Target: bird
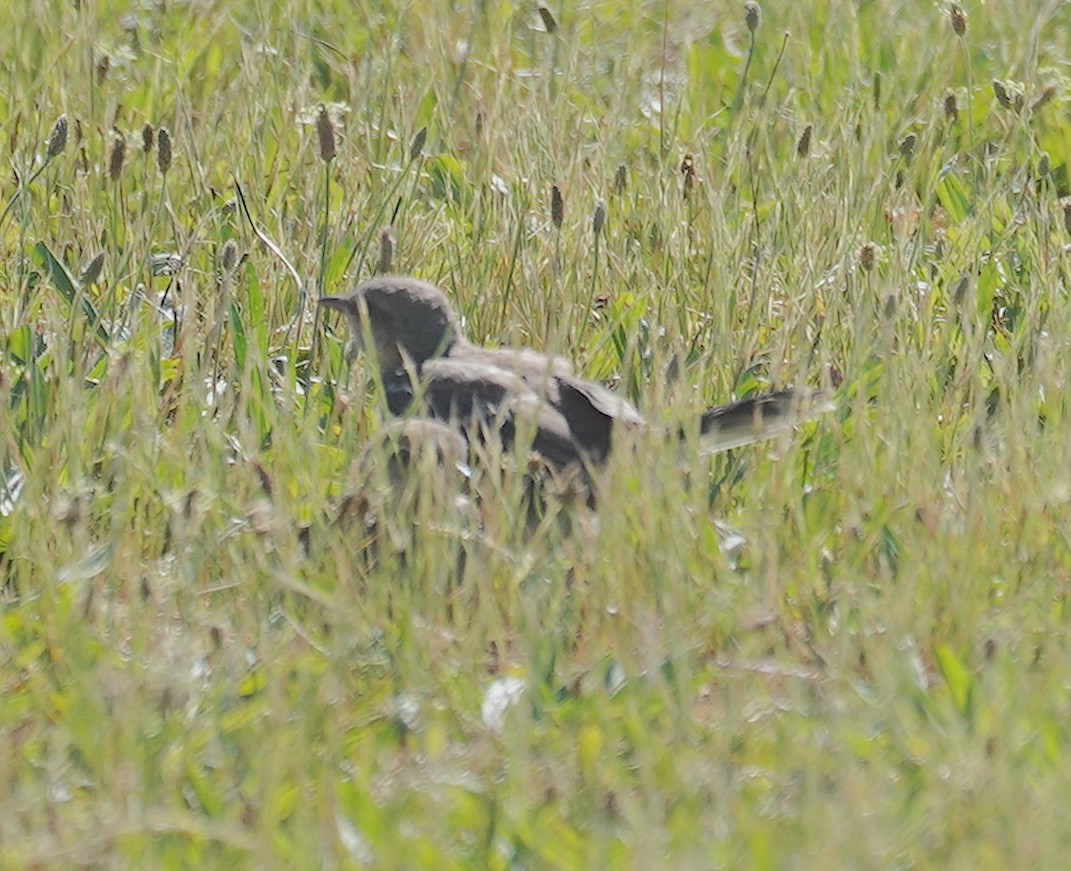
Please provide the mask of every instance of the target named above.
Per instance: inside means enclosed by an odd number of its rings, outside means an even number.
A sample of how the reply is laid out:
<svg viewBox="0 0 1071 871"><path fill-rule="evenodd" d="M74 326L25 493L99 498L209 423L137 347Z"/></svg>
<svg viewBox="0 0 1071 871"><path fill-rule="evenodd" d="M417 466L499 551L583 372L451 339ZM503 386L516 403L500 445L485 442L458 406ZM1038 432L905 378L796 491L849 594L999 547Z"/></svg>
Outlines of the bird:
<svg viewBox="0 0 1071 871"><path fill-rule="evenodd" d="M381 427L363 447L350 472L350 485L342 497L334 516L334 525L346 531L347 537L367 566L373 564L383 556L385 548L401 560L420 534L421 520L440 515L447 505L453 509L448 515L459 521L473 518L476 509L469 495L469 445L462 434L443 421L420 417L395 420ZM463 570L463 556L459 554L458 572ZM438 530L427 527L425 534L436 535Z"/></svg>
<svg viewBox="0 0 1071 871"><path fill-rule="evenodd" d="M459 432L444 422L429 418L406 418L397 420L379 429L375 437L364 446L356 463L355 478L364 485L373 482L381 474L392 490L406 486L413 480L425 477L433 470L446 469L463 479L470 477L467 442Z"/></svg>
<svg viewBox="0 0 1071 871"><path fill-rule="evenodd" d="M621 432L644 430L650 424L629 400L603 385L578 377L567 359L530 349L481 347L469 341L462 332L456 312L443 291L435 285L411 276L381 275L362 282L346 294L319 297L321 307L343 314L350 332L344 355L350 364L362 350L374 360L383 383L390 412L397 416L413 412L454 425L469 438L485 442L493 433L509 448L522 436L555 470L577 465L589 470L604 465ZM700 453L715 453L770 438L832 407L826 393L786 389L711 408L700 415Z"/></svg>

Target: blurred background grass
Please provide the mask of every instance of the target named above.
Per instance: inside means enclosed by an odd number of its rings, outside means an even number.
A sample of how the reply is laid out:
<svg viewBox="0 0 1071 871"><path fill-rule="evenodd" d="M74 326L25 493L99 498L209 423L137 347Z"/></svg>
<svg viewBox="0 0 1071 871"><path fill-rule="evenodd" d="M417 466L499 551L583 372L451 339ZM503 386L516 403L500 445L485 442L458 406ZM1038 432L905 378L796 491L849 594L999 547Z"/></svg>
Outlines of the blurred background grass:
<svg viewBox="0 0 1071 871"><path fill-rule="evenodd" d="M1062 2L937 4L802 2L749 18L742 4L590 3L53 2L12 15L0 34L0 131L5 155L0 270L0 537L4 574L0 653L0 866L15 868L1059 867L1069 848L1069 453L1067 433L1070 118L1066 75L1071 25ZM480 504L457 507L456 482L375 494L380 547L368 553L366 523L331 523L382 412L362 362L347 373L340 326L307 303L374 272L385 227L394 238L392 267L442 284L477 342L549 346L626 393L653 418L680 424L711 403L786 384L838 383L838 412L786 440L683 466L657 439L611 464L599 514L527 525L522 480L488 473ZM323 160L315 122L326 108L338 154ZM236 198L237 179L258 229L279 251L255 237Z"/></svg>

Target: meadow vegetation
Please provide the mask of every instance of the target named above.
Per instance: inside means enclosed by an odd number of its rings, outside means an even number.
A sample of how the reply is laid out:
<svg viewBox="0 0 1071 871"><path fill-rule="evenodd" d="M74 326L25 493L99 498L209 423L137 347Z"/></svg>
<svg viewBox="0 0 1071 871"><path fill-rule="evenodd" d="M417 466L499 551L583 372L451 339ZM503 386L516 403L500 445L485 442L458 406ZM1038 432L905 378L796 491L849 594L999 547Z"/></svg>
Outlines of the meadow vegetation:
<svg viewBox="0 0 1071 871"><path fill-rule="evenodd" d="M0 33L0 437L0 868L1054 868L1071 853L1071 614L1071 422L1069 418L1071 21L1061 0L946 3L832 0L757 6L740 3L295 0L46 0L10 14ZM523 455L473 469L473 482L431 466L397 487L359 454L384 426L383 402L364 360L346 365L343 324L313 303L387 267L441 284L476 342L554 348L674 431L714 403L792 384L835 387L836 411L773 442L699 460L655 431L604 471L597 515L563 491L533 517Z"/></svg>

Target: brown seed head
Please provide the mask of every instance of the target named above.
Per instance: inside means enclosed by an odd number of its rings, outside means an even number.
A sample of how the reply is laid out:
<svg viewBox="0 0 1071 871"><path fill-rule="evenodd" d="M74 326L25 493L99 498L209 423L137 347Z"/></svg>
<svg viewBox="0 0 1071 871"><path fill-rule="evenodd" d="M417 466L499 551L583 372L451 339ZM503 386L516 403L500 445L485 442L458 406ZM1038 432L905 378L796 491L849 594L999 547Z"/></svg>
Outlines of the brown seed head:
<svg viewBox="0 0 1071 871"><path fill-rule="evenodd" d="M872 243L868 242L859 250L859 266L866 272L871 272L876 264L877 247Z"/></svg>
<svg viewBox="0 0 1071 871"><path fill-rule="evenodd" d="M1055 85L1050 84L1044 88L1040 95L1035 100L1031 105L1031 111L1036 111L1051 101L1058 91Z"/></svg>
<svg viewBox="0 0 1071 871"><path fill-rule="evenodd" d="M66 114L62 114L56 121L51 131L48 142L46 154L46 159L50 160L62 153L66 147L68 136L68 122Z"/></svg>
<svg viewBox="0 0 1071 871"><path fill-rule="evenodd" d="M556 184L552 186L551 197L551 220L556 229L560 229L564 219L564 201L562 192L559 186Z"/></svg>
<svg viewBox="0 0 1071 871"><path fill-rule="evenodd" d="M965 36L968 26L968 17L965 11L957 1L950 4L948 13L951 25L956 36L961 38Z"/></svg>
<svg viewBox="0 0 1071 871"><path fill-rule="evenodd" d="M910 160L914 155L915 149L917 142L917 134L913 133L909 133L903 138L899 144L899 152L906 160Z"/></svg>
<svg viewBox="0 0 1071 871"><path fill-rule="evenodd" d="M958 308L963 304L970 286L970 275L964 274L960 279L953 293L952 297L954 306Z"/></svg>
<svg viewBox="0 0 1071 871"><path fill-rule="evenodd" d="M690 195L696 181L696 173L693 156L688 152L683 158L680 168L682 178L684 194L686 198Z"/></svg>
<svg viewBox="0 0 1071 871"><path fill-rule="evenodd" d="M80 276L80 281L83 286L94 284L99 278L102 272L105 256L102 251L96 255L84 268Z"/></svg>
<svg viewBox="0 0 1071 871"><path fill-rule="evenodd" d="M392 270L395 245L395 240L390 226L381 229L379 236L380 248L377 268L377 272L381 274L389 274Z"/></svg>
<svg viewBox="0 0 1071 871"><path fill-rule="evenodd" d="M539 4L538 11L544 27L547 33L551 34L555 33L558 27L556 20L548 7L543 4Z"/></svg>
<svg viewBox="0 0 1071 871"><path fill-rule="evenodd" d="M755 33L761 22L761 8L759 4L753 0L749 0L745 5L745 22L748 29L751 33Z"/></svg>
<svg viewBox="0 0 1071 871"><path fill-rule="evenodd" d="M81 495L76 494L71 496L57 499L54 508L54 515L57 521L69 529L79 526L84 519L84 501Z"/></svg>
<svg viewBox="0 0 1071 871"><path fill-rule="evenodd" d="M415 161L422 153L427 137L427 127L423 126L412 138L409 149L409 157L410 161Z"/></svg>
<svg viewBox="0 0 1071 871"><path fill-rule="evenodd" d="M899 302L896 294L889 294L885 300L883 308L883 314L885 318L891 320L895 315L897 311Z"/></svg>
<svg viewBox="0 0 1071 871"><path fill-rule="evenodd" d="M274 500L275 484L269 472L265 466L258 461L253 461L252 466L262 491L269 500Z"/></svg>
<svg viewBox="0 0 1071 871"><path fill-rule="evenodd" d="M1013 107L1012 99L1006 86L1001 80L993 80L992 87L995 97L1002 107L1011 110Z"/></svg>
<svg viewBox="0 0 1071 871"><path fill-rule="evenodd" d="M231 273L237 264L238 256L238 252L237 245L234 239L228 239L224 245L221 251L220 259L222 267L225 273Z"/></svg>
<svg viewBox="0 0 1071 871"><path fill-rule="evenodd" d="M1038 161L1037 170L1038 178L1043 179L1049 175L1051 168L1051 162L1048 152L1043 152Z"/></svg>
<svg viewBox="0 0 1071 871"><path fill-rule="evenodd" d="M606 212L605 204L600 200L596 205L593 216L593 223L592 221L594 235L598 237L601 233L605 224Z"/></svg>
<svg viewBox="0 0 1071 871"><path fill-rule="evenodd" d="M797 142L797 155L802 158L808 156L810 148L813 130L813 124L807 124L801 134Z"/></svg>
<svg viewBox="0 0 1071 871"><path fill-rule="evenodd" d="M162 174L166 175L170 167L172 159L172 151L171 138L167 128L161 127L157 134L157 151L158 165Z"/></svg>
<svg viewBox="0 0 1071 871"><path fill-rule="evenodd" d="M316 126L319 145L319 152L322 160L329 163L336 157L337 153L335 130L334 124L325 105L321 105L317 118Z"/></svg>
<svg viewBox="0 0 1071 871"><path fill-rule="evenodd" d="M619 194L624 192L627 186L628 177L626 165L622 163L618 165L615 174L613 189L615 193Z"/></svg>
<svg viewBox="0 0 1071 871"><path fill-rule="evenodd" d="M155 134L152 124L146 122L143 126L141 133L142 133L142 143L143 153L149 153L152 149L154 144Z"/></svg>
<svg viewBox="0 0 1071 871"><path fill-rule="evenodd" d="M110 181L115 182L119 181L123 168L125 160L126 145L125 138L116 130L109 158L108 173Z"/></svg>
<svg viewBox="0 0 1071 871"><path fill-rule="evenodd" d="M957 98L954 91L948 91L944 98L943 105L943 109L946 120L950 123L956 122L958 115L958 109Z"/></svg>

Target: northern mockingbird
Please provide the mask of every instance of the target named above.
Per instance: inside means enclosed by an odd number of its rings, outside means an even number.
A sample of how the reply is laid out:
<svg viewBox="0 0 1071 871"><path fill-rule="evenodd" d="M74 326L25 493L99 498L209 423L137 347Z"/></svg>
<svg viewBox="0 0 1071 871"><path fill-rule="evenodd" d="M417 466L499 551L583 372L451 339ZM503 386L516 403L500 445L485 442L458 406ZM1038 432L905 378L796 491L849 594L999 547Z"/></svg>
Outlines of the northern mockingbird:
<svg viewBox="0 0 1071 871"><path fill-rule="evenodd" d="M462 335L456 313L442 291L432 284L407 276L380 276L364 282L345 295L320 297L320 305L345 314L350 334L345 357L351 362L362 349L376 360L392 414L402 415L416 406L424 415L456 425L469 438L487 439L488 430L495 430L507 447L521 436L555 468L603 463L615 442L615 431L644 429L648 422L628 400L604 386L577 377L566 360L528 349L488 348L473 344ZM828 400L823 394L785 390L709 409L700 418L700 443L703 454L721 451L769 438L818 413L829 410Z"/></svg>

